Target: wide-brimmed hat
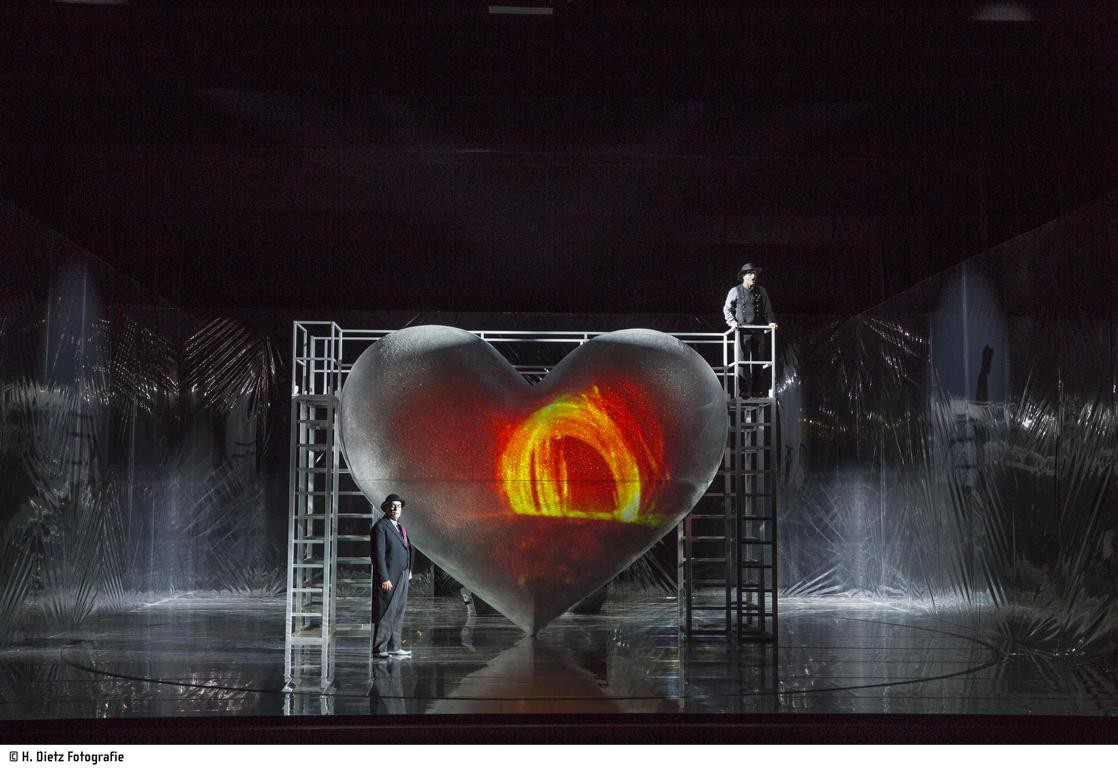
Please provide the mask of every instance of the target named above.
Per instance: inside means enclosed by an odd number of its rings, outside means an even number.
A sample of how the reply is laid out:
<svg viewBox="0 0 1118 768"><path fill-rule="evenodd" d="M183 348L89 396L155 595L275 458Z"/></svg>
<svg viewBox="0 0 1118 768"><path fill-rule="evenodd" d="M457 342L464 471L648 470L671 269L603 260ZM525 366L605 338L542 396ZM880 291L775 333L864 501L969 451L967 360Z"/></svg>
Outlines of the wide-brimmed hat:
<svg viewBox="0 0 1118 768"><path fill-rule="evenodd" d="M761 267L750 262L747 262L739 269L738 274L739 281L745 274L752 272L753 273L759 273L762 271Z"/></svg>
<svg viewBox="0 0 1118 768"><path fill-rule="evenodd" d="M389 494L385 499L380 506L382 511L387 512L393 502L399 502L402 507L406 506L405 500L396 494Z"/></svg>

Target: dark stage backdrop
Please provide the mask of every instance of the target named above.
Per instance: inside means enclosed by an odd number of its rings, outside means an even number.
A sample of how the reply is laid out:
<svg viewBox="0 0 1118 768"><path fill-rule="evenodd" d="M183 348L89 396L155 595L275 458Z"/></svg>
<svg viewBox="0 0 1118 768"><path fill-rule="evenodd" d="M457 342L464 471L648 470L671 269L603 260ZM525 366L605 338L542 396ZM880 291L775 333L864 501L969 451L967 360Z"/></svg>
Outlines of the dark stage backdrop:
<svg viewBox="0 0 1118 768"><path fill-rule="evenodd" d="M962 263L867 312L848 318L782 316L780 398L782 417L781 584L786 595L892 600L901 608L981 620L1007 651L1103 653L1113 651L1118 627L1118 499L1114 485L1118 416L1114 254L1118 252L1118 193ZM0 205L0 250L5 275L0 302L0 640L8 645L77 625L93 615L189 592L274 595L283 592L286 562L289 363L292 312L202 312L177 309L10 206ZM718 304L728 286L711 286L711 306L692 316L555 316L347 311L330 318L348 327L392 328L428 322L474 328L722 330ZM641 585L670 588L648 562ZM650 557L665 559L675 551L662 545Z"/></svg>

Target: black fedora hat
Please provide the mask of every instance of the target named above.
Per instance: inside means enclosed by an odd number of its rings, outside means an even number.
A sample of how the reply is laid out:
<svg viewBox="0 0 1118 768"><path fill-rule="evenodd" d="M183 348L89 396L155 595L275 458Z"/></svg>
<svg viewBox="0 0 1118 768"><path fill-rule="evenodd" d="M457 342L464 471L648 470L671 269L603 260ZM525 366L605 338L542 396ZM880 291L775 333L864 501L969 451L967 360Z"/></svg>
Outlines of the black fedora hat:
<svg viewBox="0 0 1118 768"><path fill-rule="evenodd" d="M738 270L738 278L741 279L746 274L751 272L754 273L760 273L762 270L760 266L756 265L751 262L747 262Z"/></svg>
<svg viewBox="0 0 1118 768"><path fill-rule="evenodd" d="M385 499L380 506L382 511L387 511L393 502L399 502L402 507L406 506L405 500L396 494L389 494Z"/></svg>

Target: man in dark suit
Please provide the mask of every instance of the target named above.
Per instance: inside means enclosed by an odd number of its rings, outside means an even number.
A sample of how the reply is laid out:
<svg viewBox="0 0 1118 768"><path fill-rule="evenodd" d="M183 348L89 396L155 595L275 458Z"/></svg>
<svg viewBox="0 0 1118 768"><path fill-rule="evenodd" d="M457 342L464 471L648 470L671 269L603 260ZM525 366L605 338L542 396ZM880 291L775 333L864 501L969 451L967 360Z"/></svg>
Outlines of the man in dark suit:
<svg viewBox="0 0 1118 768"><path fill-rule="evenodd" d="M399 522L405 503L397 494L390 494L380 506L385 515L372 526L370 536L370 554L372 562L373 595L372 606L372 653L376 658L409 657L412 651L402 648L402 626L411 572L411 548L405 528Z"/></svg>
<svg viewBox="0 0 1118 768"><path fill-rule="evenodd" d="M731 329L737 331L740 354L740 359L745 362L766 360L769 356L766 348L770 335L762 329L741 327L748 326L768 325L769 329L775 329L777 325L766 289L756 282L761 268L751 263L745 263L738 272L739 283L729 290L723 306L724 319ZM739 397L770 397L768 372L760 365L741 365L738 372Z"/></svg>

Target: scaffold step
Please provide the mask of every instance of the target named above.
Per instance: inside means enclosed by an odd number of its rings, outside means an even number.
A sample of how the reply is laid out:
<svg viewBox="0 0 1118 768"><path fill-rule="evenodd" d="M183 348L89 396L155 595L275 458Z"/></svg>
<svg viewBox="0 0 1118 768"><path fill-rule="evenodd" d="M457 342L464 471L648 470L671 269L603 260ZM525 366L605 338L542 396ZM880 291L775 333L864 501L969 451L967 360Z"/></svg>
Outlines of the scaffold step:
<svg viewBox="0 0 1118 768"><path fill-rule="evenodd" d="M322 611L318 611L316 612L293 612L290 614L292 618L321 618L323 615Z"/></svg>
<svg viewBox="0 0 1118 768"><path fill-rule="evenodd" d="M293 517L297 519L317 520L325 519L327 516L325 512L321 513L296 513Z"/></svg>
<svg viewBox="0 0 1118 768"><path fill-rule="evenodd" d="M685 558L688 561L694 563L725 563L727 560L723 557L693 557L689 559Z"/></svg>
<svg viewBox="0 0 1118 768"><path fill-rule="evenodd" d="M691 542L707 541L726 541L729 539L724 535L720 536L710 535L694 535L688 538Z"/></svg>
<svg viewBox="0 0 1118 768"><path fill-rule="evenodd" d="M293 636L289 638L289 642L293 645L302 646L321 646L323 643L323 638L320 636Z"/></svg>
<svg viewBox="0 0 1118 768"><path fill-rule="evenodd" d="M358 519L372 519L374 515L373 515L372 511L368 513L338 513L337 517L341 518Z"/></svg>
<svg viewBox="0 0 1118 768"><path fill-rule="evenodd" d="M318 538L320 539L294 539L293 542L295 544L312 545L320 545L325 543L324 539Z"/></svg>
<svg viewBox="0 0 1118 768"><path fill-rule="evenodd" d="M303 563L299 564L292 564L291 568L302 569L315 568L320 569L324 567L324 563Z"/></svg>
<svg viewBox="0 0 1118 768"><path fill-rule="evenodd" d="M322 593L323 589L320 587L293 587L290 591L297 593Z"/></svg>
<svg viewBox="0 0 1118 768"><path fill-rule="evenodd" d="M314 450L325 450L333 448L332 444L320 443L297 443L296 447L299 449Z"/></svg>
<svg viewBox="0 0 1118 768"><path fill-rule="evenodd" d="M298 419L298 423L301 425L306 425L314 427L329 428L333 427L333 420L321 419Z"/></svg>

